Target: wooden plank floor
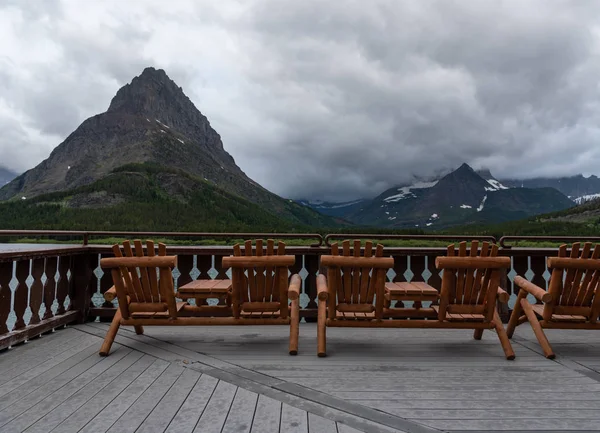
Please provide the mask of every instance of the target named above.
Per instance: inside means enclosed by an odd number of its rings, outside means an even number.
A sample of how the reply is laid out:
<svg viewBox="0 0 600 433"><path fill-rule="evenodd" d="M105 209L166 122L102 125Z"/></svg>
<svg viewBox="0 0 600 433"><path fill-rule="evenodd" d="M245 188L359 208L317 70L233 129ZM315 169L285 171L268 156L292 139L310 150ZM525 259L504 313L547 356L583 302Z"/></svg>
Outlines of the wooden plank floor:
<svg viewBox="0 0 600 433"><path fill-rule="evenodd" d="M600 335L592 331L547 331L558 359L545 360L529 327L519 326L513 342L517 360L506 361L494 333L486 331L482 341L474 341L470 330L328 329L328 358L316 358L316 325L301 324L299 356L287 356L287 329L283 327L147 327L144 335L138 336L128 328L121 328L111 355L104 359L96 354L108 325L91 323L60 330L0 353L0 432L293 432L314 433L397 432L526 431L600 431Z"/></svg>
<svg viewBox="0 0 600 433"><path fill-rule="evenodd" d="M557 354L556 360L545 359L528 325L519 326L513 342L517 360L506 361L494 332L486 331L481 341L472 340L472 331L454 330L328 329L328 358L316 358L316 325L302 323L300 333L300 354L294 358L287 355L287 331L285 327L147 328L145 336L137 336L130 330L122 329L120 333L127 345L148 344L165 349L181 348L180 354L195 358L195 362L231 372L342 411L347 410L367 419L399 427L398 418L436 431L579 431L600 431L600 332L549 330L547 334ZM85 325L104 331L105 324ZM397 418L382 419L376 413L384 413ZM357 406L370 409L376 412L362 412ZM407 423L405 431L416 431ZM346 402L351 406L346 407L339 401Z"/></svg>
<svg viewBox="0 0 600 433"><path fill-rule="evenodd" d="M0 432L7 432L200 432L204 433L221 432L349 433L362 431L387 433L401 431L345 414L353 425L365 425L366 429L358 429L337 421L335 411L309 403L310 407L317 407L319 414L303 409L302 399L276 398L257 392L261 387L250 383L246 388L202 371L224 372L206 364L194 363L155 344L151 345L120 337L126 344L114 344L111 356L103 358L98 355L104 325L96 324L63 329L0 353ZM121 334L128 335L127 329Z"/></svg>

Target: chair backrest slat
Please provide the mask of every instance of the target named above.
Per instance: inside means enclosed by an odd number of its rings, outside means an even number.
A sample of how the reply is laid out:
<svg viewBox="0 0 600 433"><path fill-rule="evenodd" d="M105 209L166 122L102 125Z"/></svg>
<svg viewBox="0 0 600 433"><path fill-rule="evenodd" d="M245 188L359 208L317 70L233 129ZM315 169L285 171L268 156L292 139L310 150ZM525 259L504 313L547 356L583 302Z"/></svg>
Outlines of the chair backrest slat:
<svg viewBox="0 0 600 433"><path fill-rule="evenodd" d="M476 277L477 272L473 273L474 272L467 272L465 283L465 288L462 303L466 304L470 304L472 299L473 295L477 296L479 290L474 290ZM474 240L471 244L470 252L469 257L476 257L478 252L478 241ZM481 285L477 285L478 289Z"/></svg>
<svg viewBox="0 0 600 433"><path fill-rule="evenodd" d="M118 244L113 245L114 258L106 258L101 260L101 267L110 268L117 293L119 307L124 318L129 318L134 312L159 312L168 311L171 317L177 316L172 267L176 266L177 258L173 256L166 256L166 248L165 244L159 244L159 256L155 255L153 241L147 241L148 256L144 256L141 241L135 240L135 255L128 240L123 243L123 254ZM157 273L160 274L160 281L156 279Z"/></svg>
<svg viewBox="0 0 600 433"><path fill-rule="evenodd" d="M439 319L444 320L449 309L455 312L460 311L464 314L483 314L486 320L491 321L494 313L496 296L502 270L510 266L510 259L503 257L497 257L498 247L487 242L483 242L478 258L479 242L473 241L467 254L467 245L464 241L459 244L458 257L454 245L450 245L447 250L447 258L437 258L436 267L443 269L442 287L440 296Z"/></svg>
<svg viewBox="0 0 600 433"><path fill-rule="evenodd" d="M552 271L549 287L549 291L552 295L552 300L545 304L543 314L544 320L551 320L553 314L565 313L569 311L577 311L577 315L587 316L591 322L595 323L600 313L600 299L596 294L600 280L600 269L598 263L600 256L600 245L595 245L592 251L592 244L588 242L581 249L579 243L574 243L567 259L567 245L560 246L557 258L548 258L548 265Z"/></svg>
<svg viewBox="0 0 600 433"><path fill-rule="evenodd" d="M558 304L564 306L570 305L569 300L573 286L573 281L577 271L576 269L569 268L566 273L566 277L563 286L560 299ZM570 257L572 259L577 259L579 255L580 243L576 243L572 245Z"/></svg>
<svg viewBox="0 0 600 433"><path fill-rule="evenodd" d="M359 294L358 299L358 303L363 303L367 300L367 296L369 292L370 269L364 267L361 272ZM365 242L364 257L368 258L372 257L372 242L370 241Z"/></svg>
<svg viewBox="0 0 600 433"><path fill-rule="evenodd" d="M467 271L466 269L457 269L456 298L454 303L461 304L463 301L464 291L465 275ZM466 257L466 242L461 242L459 245L459 252L458 257Z"/></svg>
<svg viewBox="0 0 600 433"><path fill-rule="evenodd" d="M353 270L350 266L346 266L342 268L343 280L343 292L344 296L342 301L349 304L351 303L352 287L352 276ZM342 244L343 256L348 258L350 255L350 244L349 240L345 240Z"/></svg>
<svg viewBox="0 0 600 433"><path fill-rule="evenodd" d="M329 316L335 318L337 313L338 305L340 305L340 312L349 314L375 311L376 318L381 317L383 310L383 296L387 269L393 268L393 259L383 257L383 246L378 244L373 257L373 245L371 241L365 244L364 255L361 257L361 244L360 240L353 241L351 250L349 239L342 242L341 252L337 243L333 243L331 247L331 255L321 257L321 264L327 267L327 276L329 292L328 305Z"/></svg>
<svg viewBox="0 0 600 433"><path fill-rule="evenodd" d="M149 270L147 273L149 279L151 294L152 292L152 298L158 302L162 301L162 299L159 288L158 281L159 281L158 277L158 273L154 270ZM156 257L155 250L155 246L153 240L147 240L147 249L146 249L148 257Z"/></svg>
<svg viewBox="0 0 600 433"><path fill-rule="evenodd" d="M583 280L580 286L579 292L575 301L575 306L582 306L586 305L590 303L596 289L598 278L599 272L597 271L591 272L589 271L584 274ZM596 245L593 250L590 259L597 260L600 256L600 245ZM595 278L595 283L593 282Z"/></svg>
<svg viewBox="0 0 600 433"><path fill-rule="evenodd" d="M267 242L266 255L264 249L264 240L255 240L256 247L253 251L252 240L245 241L243 252L239 243L233 246L233 259L227 257L223 259L223 264L232 268L232 283L233 289L232 302L234 317L239 317L244 303L251 303L253 309L258 304L263 303L280 302L280 316L286 319L288 312L288 299L287 295L289 268L295 261L295 257L286 255L284 242L279 242L276 252L273 239L269 239ZM243 261L235 261L240 258Z"/></svg>

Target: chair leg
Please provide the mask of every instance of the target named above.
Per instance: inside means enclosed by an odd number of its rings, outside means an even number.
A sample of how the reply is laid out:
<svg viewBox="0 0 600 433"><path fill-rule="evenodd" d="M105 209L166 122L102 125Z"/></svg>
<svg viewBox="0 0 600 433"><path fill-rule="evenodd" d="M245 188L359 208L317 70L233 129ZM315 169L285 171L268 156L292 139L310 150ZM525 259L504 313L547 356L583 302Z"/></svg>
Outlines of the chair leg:
<svg viewBox="0 0 600 433"><path fill-rule="evenodd" d="M297 355L298 351L299 327L299 298L291 301L290 329L289 348L289 355Z"/></svg>
<svg viewBox="0 0 600 433"><path fill-rule="evenodd" d="M515 360L515 354L513 350L512 346L498 314L496 310L494 313L494 323L497 334L505 354L507 360Z"/></svg>
<svg viewBox="0 0 600 433"><path fill-rule="evenodd" d="M142 335L144 333L144 329L143 327L139 325L135 325L134 328L135 331L137 335Z"/></svg>
<svg viewBox="0 0 600 433"><path fill-rule="evenodd" d="M474 331L473 338L476 340L481 340L482 338L483 333L484 329L475 329Z"/></svg>
<svg viewBox="0 0 600 433"><path fill-rule="evenodd" d="M99 356L107 356L109 355L112 344L113 343L119 328L120 327L121 313L118 307L115 314L108 331L106 335L103 343L99 352Z"/></svg>
<svg viewBox="0 0 600 433"><path fill-rule="evenodd" d="M318 312L317 335L317 355L320 357L326 357L326 323L327 305L325 300L319 300L318 307Z"/></svg>
<svg viewBox="0 0 600 433"><path fill-rule="evenodd" d="M526 299L522 299L520 303L526 315L536 337L547 359L554 359L555 355L550 344L545 335L537 317L531 306Z"/></svg>
<svg viewBox="0 0 600 433"><path fill-rule="evenodd" d="M521 305L521 300L526 298L527 294L526 290L520 289L515 305L510 317L507 327L506 331L508 338L512 338L515 329L519 324L519 319L523 313L523 309Z"/></svg>

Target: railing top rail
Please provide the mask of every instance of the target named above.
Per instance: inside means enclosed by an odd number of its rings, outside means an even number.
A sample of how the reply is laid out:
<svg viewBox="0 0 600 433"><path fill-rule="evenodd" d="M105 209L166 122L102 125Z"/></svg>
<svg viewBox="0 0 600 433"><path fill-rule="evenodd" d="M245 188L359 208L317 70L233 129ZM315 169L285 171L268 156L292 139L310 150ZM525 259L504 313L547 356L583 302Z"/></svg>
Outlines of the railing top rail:
<svg viewBox="0 0 600 433"><path fill-rule="evenodd" d="M499 247L508 249L513 247L510 245L506 245L506 242L513 241L558 241L571 243L580 241L593 242L600 242L600 236L502 236L499 241Z"/></svg>
<svg viewBox="0 0 600 433"><path fill-rule="evenodd" d="M492 236L462 235L404 235L382 234L329 234L325 236L324 241L326 246L331 247L331 243L330 240L335 239L339 240L344 239L359 239L364 238L368 239L391 240L397 239L406 240L442 240L467 241L474 240L489 241L496 244L496 238Z"/></svg>
<svg viewBox="0 0 600 433"><path fill-rule="evenodd" d="M221 238L265 239L274 237L282 239L316 239L315 243L311 244L311 247L320 247L323 243L323 236L317 233L261 233L227 233L219 232L215 233L197 232L173 232L141 231L74 231L52 230L0 230L0 236L82 236L84 245L87 245L90 237L122 236L131 237L149 237L147 236L208 238L212 239Z"/></svg>

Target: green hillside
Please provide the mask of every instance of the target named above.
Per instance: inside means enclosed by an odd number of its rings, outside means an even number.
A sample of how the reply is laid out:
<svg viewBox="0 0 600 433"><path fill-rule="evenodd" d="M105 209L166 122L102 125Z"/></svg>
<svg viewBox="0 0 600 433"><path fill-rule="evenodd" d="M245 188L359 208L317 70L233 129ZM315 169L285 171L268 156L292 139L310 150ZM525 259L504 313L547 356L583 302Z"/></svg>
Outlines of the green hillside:
<svg viewBox="0 0 600 433"><path fill-rule="evenodd" d="M308 231L310 222L323 221L324 225L332 220L298 204L281 199L277 204L277 208L266 209L240 197L225 191L206 181L179 170L166 168L150 164L133 164L120 167L107 176L91 184L67 191L40 195L30 199L0 202L0 227L4 229L43 229L177 231ZM294 215L295 221L279 216L279 212Z"/></svg>

